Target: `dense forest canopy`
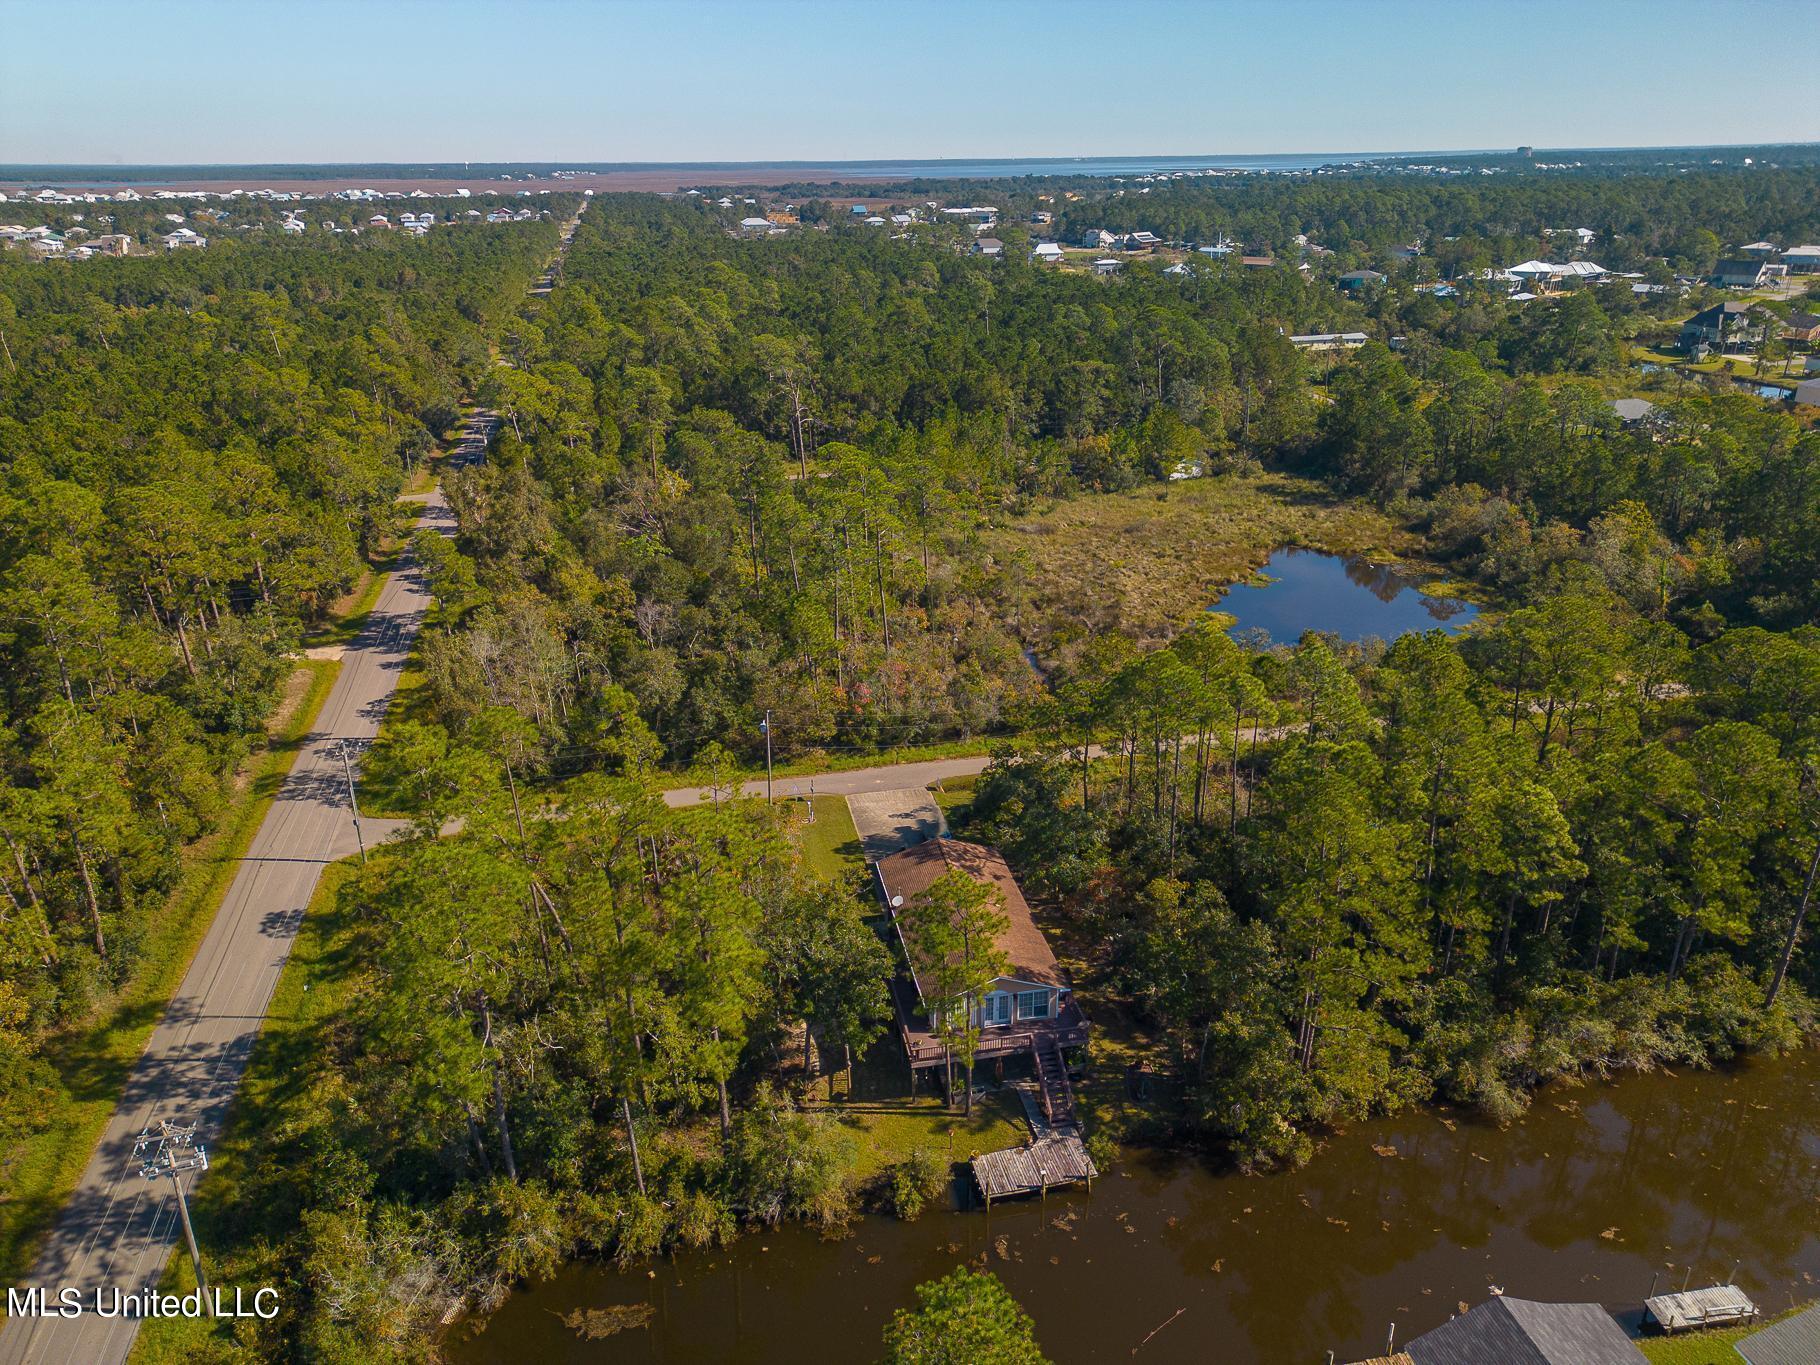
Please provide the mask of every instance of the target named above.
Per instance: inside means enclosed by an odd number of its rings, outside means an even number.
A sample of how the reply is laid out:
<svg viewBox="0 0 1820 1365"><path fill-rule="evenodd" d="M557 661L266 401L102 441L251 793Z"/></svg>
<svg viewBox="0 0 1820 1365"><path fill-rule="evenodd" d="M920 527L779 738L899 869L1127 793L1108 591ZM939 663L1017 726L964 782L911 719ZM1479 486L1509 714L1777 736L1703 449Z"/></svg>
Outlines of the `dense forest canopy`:
<svg viewBox="0 0 1820 1365"><path fill-rule="evenodd" d="M407 475L456 417L461 396L487 368L490 325L519 298L555 238L550 224L455 229L424 241L377 238L218 243L206 250L63 266L0 256L0 779L0 907L0 1133L29 1115L36 1038L82 1016L131 972L188 842L210 829L223 807L227 777L266 727L301 634L356 584L370 556L400 525L394 501Z"/></svg>
<svg viewBox="0 0 1820 1365"><path fill-rule="evenodd" d="M551 741L563 753L585 751L601 685L624 689L675 761L715 739L750 754L766 707L786 748L864 745L990 730L1037 684L1017 646L1066 644L1068 624L1025 618L1018 564L998 562L980 539L995 519L1081 492L1129 489L1184 467L1239 469L1264 461L1322 472L1338 486L1392 501L1451 555L1497 589L1518 589L1562 560L1591 561L1644 611L1698 614L1700 632L1730 619L1788 625L1815 608L1813 434L1751 397L1699 390L1664 395L1671 439L1620 426L1605 400L1626 331L1654 324L1622 281L1527 310L1491 293L1448 305L1398 286L1369 301L1345 300L1322 274L1212 266L1190 284L1141 264L1117 281L962 255L944 237L899 239L861 227L740 241L707 204L617 195L586 219L558 293L506 340L515 368L497 372L487 393L511 426L488 472L452 486L469 531L457 583L476 582L474 629L437 637L426 652L434 687L453 715L474 701L479 669L556 723ZM1401 355L1375 345L1332 373L1315 370L1286 336L1347 325L1400 337Z"/></svg>

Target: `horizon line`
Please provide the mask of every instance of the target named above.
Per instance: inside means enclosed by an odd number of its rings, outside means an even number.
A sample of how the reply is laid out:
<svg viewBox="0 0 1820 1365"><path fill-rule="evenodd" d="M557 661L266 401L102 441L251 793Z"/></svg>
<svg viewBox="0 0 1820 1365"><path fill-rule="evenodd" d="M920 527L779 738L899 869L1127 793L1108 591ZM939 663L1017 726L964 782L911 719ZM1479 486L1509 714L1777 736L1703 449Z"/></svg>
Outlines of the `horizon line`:
<svg viewBox="0 0 1820 1365"><path fill-rule="evenodd" d="M1483 156L1514 155L1525 146L1533 153L1570 152L1722 151L1764 148L1820 148L1820 139L1751 142L1578 145L1513 144L1505 147L1388 149L1384 150L1277 150L1254 152L1166 152L1014 154L983 153L937 156L804 157L641 160L598 160L547 156L521 159L473 158L363 159L350 157L308 161L109 161L87 160L0 162L0 171L83 169L138 170L181 169L237 170L250 168L367 166L384 167L479 165L492 166L536 166L569 165L651 170L748 167L781 169L904 164L931 165L991 161L1010 163L1068 161L1085 163L1134 160L1201 161L1221 158L1300 157L1326 156L1356 159L1426 156Z"/></svg>

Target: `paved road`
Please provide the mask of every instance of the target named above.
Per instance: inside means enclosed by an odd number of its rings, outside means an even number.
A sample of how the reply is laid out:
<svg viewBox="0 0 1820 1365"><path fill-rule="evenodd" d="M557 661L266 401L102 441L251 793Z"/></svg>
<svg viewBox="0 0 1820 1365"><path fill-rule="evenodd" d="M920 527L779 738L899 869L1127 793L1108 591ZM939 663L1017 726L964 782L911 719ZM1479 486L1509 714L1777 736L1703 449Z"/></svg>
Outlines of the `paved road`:
<svg viewBox="0 0 1820 1365"><path fill-rule="evenodd" d="M985 755L947 759L906 762L809 776L776 777L772 784L777 799L815 795L849 795L926 787L938 781L980 774L991 760ZM668 789L661 794L670 807L687 807L711 798L711 788L697 786ZM1260 728L1257 737L1259 742L1270 743L1306 727L1298 723ZM744 782L740 788L744 795L765 796L766 782L761 778ZM1122 755L1122 751L1112 751L1095 744L1087 750L1091 760ZM1250 744L1251 730L1241 727L1241 743Z"/></svg>
<svg viewBox="0 0 1820 1365"><path fill-rule="evenodd" d="M777 777L772 784L776 798L827 794L841 795L925 787L936 781L978 774L984 770L990 760L986 755L969 757L911 762L808 776ZM664 791L663 797L667 805L677 807L693 805L710 798L710 789L703 787L683 787ZM763 778L743 783L741 790L746 795L763 796L767 787Z"/></svg>
<svg viewBox="0 0 1820 1365"><path fill-rule="evenodd" d="M115 1285L123 1292L157 1284L180 1232L169 1182L151 1186L130 1165L134 1138L159 1119L198 1124L198 1138L209 1144L219 1134L293 940L324 865L356 851L341 757L342 741L371 741L394 691L429 598L417 574L408 565L388 577L365 627L343 655L342 668L320 715L267 814L175 996L128 1079L125 1092L60 1220L42 1250L28 1283L49 1288L76 1287L91 1306L96 1288ZM77 1319L12 1319L0 1329L0 1365L86 1365L124 1361L137 1332L136 1318L101 1319L91 1313ZM418 525L453 530L446 502L438 491L425 497ZM367 826L369 842L396 822Z"/></svg>

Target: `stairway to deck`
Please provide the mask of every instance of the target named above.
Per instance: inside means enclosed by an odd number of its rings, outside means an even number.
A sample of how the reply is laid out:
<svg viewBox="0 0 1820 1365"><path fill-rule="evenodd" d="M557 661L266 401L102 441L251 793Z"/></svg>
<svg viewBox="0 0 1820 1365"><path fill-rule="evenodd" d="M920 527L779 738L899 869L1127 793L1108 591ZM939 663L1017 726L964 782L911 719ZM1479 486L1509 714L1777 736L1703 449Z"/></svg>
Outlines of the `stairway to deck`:
<svg viewBox="0 0 1820 1365"><path fill-rule="evenodd" d="M1073 1097L1059 1043L1050 1035L1039 1034L1032 1039L1033 1055L1044 1115L1052 1128L1072 1128L1076 1123Z"/></svg>

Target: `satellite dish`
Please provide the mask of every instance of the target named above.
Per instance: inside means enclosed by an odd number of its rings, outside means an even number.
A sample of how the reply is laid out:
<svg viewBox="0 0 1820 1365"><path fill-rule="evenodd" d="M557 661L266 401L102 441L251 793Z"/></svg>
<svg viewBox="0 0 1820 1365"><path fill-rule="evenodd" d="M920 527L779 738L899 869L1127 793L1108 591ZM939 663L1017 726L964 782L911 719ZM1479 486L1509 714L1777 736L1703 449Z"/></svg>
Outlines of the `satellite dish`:
<svg viewBox="0 0 1820 1365"><path fill-rule="evenodd" d="M890 903L892 908L899 908L904 904L904 899L902 895L892 896Z"/></svg>

